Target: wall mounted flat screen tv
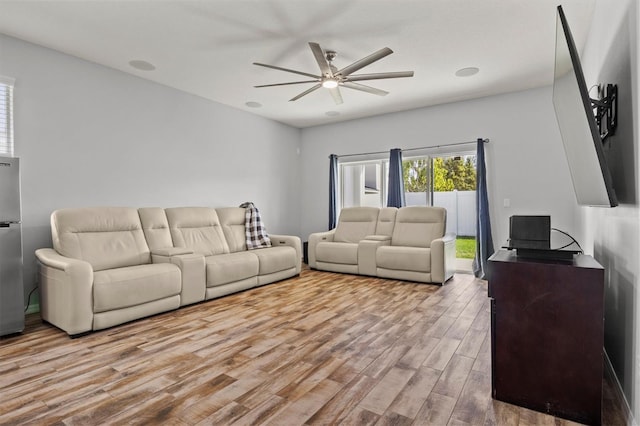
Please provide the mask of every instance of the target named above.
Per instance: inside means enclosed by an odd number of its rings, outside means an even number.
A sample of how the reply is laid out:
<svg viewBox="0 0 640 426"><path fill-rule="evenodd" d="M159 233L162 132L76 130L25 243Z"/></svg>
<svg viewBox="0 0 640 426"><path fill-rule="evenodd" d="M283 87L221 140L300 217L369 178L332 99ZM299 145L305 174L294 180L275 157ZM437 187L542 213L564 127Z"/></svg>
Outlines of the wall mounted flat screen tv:
<svg viewBox="0 0 640 426"><path fill-rule="evenodd" d="M562 7L558 5L557 12L555 68L553 90L553 103L569 167L578 204L582 205L614 207L618 205L603 147L603 141L598 127L576 47Z"/></svg>

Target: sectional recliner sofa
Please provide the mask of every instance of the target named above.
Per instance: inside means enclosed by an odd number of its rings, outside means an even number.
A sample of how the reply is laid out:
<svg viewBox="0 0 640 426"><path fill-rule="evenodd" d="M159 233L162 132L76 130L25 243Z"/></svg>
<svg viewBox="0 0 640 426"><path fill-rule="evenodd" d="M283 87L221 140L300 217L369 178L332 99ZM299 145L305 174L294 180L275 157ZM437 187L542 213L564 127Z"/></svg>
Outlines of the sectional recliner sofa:
<svg viewBox="0 0 640 426"><path fill-rule="evenodd" d="M166 208L95 207L56 210L51 216L53 248L40 249L35 252L39 263L40 308L42 318L73 336L110 327L130 321L298 275L301 270L302 249L298 236L270 235L272 247L247 250L245 234L245 209L196 207Z"/></svg>
<svg viewBox="0 0 640 426"><path fill-rule="evenodd" d="M309 266L313 269L352 274L356 274L419 282L443 284L455 273L455 243L456 235L452 233L446 234L446 209L438 207L411 206L399 208L350 207L342 209L337 227L330 231L310 234L308 244L308 254Z"/></svg>

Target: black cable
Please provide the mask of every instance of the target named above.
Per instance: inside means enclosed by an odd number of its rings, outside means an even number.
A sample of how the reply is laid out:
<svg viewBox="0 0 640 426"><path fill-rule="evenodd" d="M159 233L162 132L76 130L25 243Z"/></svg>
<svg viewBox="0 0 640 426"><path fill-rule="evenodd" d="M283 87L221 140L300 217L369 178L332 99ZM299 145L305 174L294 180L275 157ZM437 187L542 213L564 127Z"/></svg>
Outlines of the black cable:
<svg viewBox="0 0 640 426"><path fill-rule="evenodd" d="M28 312L27 311L30 305L30 301L31 297L35 290L37 290L38 287L36 285L30 292L28 296L27 303L26 308L25 306L24 312Z"/></svg>
<svg viewBox="0 0 640 426"><path fill-rule="evenodd" d="M555 250L560 250L564 248L568 247L575 243L578 247L580 249L580 253L584 253L584 252L578 241L572 236L566 232L558 229L556 228L551 228L551 230L562 233L570 238L573 241Z"/></svg>

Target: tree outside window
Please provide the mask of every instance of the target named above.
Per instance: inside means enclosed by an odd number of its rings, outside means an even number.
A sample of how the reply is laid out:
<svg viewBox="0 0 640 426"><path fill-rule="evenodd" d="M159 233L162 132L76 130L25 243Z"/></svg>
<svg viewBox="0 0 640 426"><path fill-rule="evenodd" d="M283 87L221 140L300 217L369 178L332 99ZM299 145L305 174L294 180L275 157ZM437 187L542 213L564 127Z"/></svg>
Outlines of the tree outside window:
<svg viewBox="0 0 640 426"><path fill-rule="evenodd" d="M461 157L458 156L454 157L437 157L432 159L433 175L433 192L446 192L455 190L462 191L472 191L476 190L476 175L475 156L469 156ZM417 159L410 159L403 161L403 170L405 189L406 192L426 192L430 190L429 158L419 158Z"/></svg>

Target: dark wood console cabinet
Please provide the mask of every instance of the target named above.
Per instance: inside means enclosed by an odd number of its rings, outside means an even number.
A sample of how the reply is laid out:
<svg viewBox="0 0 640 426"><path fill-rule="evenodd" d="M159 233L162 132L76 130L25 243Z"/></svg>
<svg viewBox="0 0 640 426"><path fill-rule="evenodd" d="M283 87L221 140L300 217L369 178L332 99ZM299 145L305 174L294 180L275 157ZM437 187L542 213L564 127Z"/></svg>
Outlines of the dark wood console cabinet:
<svg viewBox="0 0 640 426"><path fill-rule="evenodd" d="M491 299L492 396L496 399L578 422L601 425L604 322L604 268L588 255L575 255L573 261L559 261L518 258L514 251L500 250L489 259L488 294Z"/></svg>

